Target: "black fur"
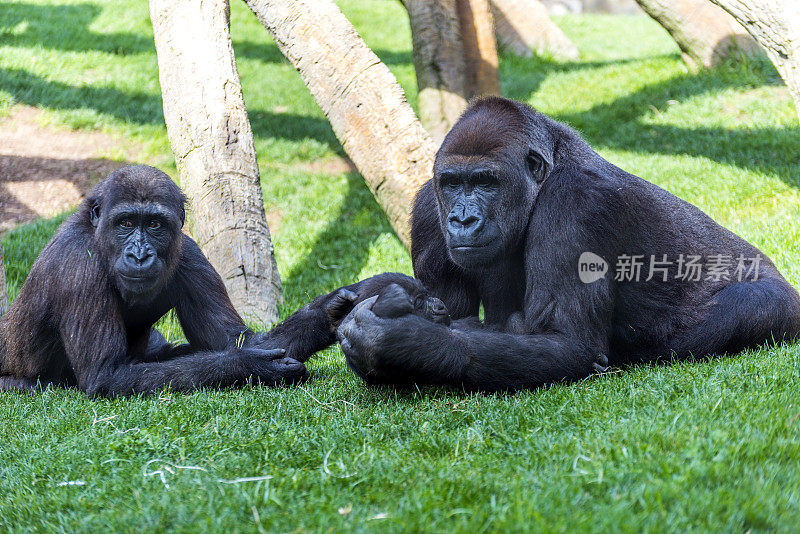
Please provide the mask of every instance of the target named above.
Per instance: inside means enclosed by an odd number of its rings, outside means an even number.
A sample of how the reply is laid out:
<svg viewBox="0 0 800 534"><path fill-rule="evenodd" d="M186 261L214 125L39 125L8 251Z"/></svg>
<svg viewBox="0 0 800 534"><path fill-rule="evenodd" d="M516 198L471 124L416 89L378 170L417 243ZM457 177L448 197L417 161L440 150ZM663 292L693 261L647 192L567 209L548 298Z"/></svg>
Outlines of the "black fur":
<svg viewBox="0 0 800 534"><path fill-rule="evenodd" d="M46 385L75 386L90 395L123 395L148 392L169 386L175 390L240 385L252 380L268 384L305 379L307 372L303 364L285 356L282 350L265 350L251 346L253 335L233 308L222 281L193 240L181 233L184 216L184 195L166 174L148 166L133 166L117 170L95 188L77 212L66 221L35 262L17 300L0 320L0 390L24 390ZM174 307L189 344L172 346L151 326Z"/></svg>
<svg viewBox="0 0 800 534"><path fill-rule="evenodd" d="M800 296L762 252L715 222L695 207L660 188L609 163L592 150L573 130L520 103L496 97L475 101L448 134L435 160L434 177L417 195L412 218L412 255L416 276L444 302L455 320L451 328L411 315L396 317L363 302L340 328L342 347L350 366L371 382L450 384L485 390L514 389L585 377L608 361L617 364L726 353L800 337ZM666 283L659 275L648 281L615 281L612 273L593 283L582 283L578 275L578 259L584 251L602 256L612 271L622 255L664 256L674 261L681 255L701 255L704 264L714 255L761 259L760 272L741 279L688 281L676 279L678 264L670 266ZM480 303L484 305L486 328L476 320Z"/></svg>

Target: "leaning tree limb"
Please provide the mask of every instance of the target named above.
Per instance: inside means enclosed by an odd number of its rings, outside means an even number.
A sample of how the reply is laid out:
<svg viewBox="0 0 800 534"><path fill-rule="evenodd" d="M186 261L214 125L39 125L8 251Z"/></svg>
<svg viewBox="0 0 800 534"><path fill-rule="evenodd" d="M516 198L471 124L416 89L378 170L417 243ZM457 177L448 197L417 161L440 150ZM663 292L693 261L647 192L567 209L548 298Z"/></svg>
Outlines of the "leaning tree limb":
<svg viewBox="0 0 800 534"><path fill-rule="evenodd" d="M438 145L466 107L470 94L467 77L466 61L461 36L461 29L455 0L402 0L409 16L412 39L413 57L418 89L418 107L420 121Z"/></svg>
<svg viewBox="0 0 800 534"><path fill-rule="evenodd" d="M358 168L397 234L408 249L410 244L409 215L414 196L421 185L430 178L435 150L434 143L407 102L403 91L390 71L370 49L332 0L244 0L270 34L281 51L297 69L315 100L327 117L349 157Z"/></svg>
<svg viewBox="0 0 800 534"><path fill-rule="evenodd" d="M2 316L8 308L8 298L7 293L3 253L2 244L0 244L0 316Z"/></svg>
<svg viewBox="0 0 800 534"><path fill-rule="evenodd" d="M561 60L573 60L578 58L579 53L576 47L556 24L550 18L545 5L540 0L491 0L490 4L494 18L498 44L509 52L522 57L529 57L535 54L549 53L555 58Z"/></svg>
<svg viewBox="0 0 800 534"><path fill-rule="evenodd" d="M229 5L227 0L150 0L150 8L157 53L165 119L169 138L183 186L191 202L193 217L192 233L203 251L223 279L233 302L240 314L267 324L278 320L278 303L282 301L280 280L273 253L264 207L252 131L245 107L231 42L229 24Z"/></svg>
<svg viewBox="0 0 800 534"><path fill-rule="evenodd" d="M710 0L732 15L756 40L766 51L768 56L787 85L794 100L799 119L800 117L800 7L797 1L771 0Z"/></svg>
<svg viewBox="0 0 800 534"><path fill-rule="evenodd" d="M750 56L762 54L760 48L735 19L707 0L635 0L645 12L665 28L680 48L683 59L693 71L701 67L713 67L723 60L737 53Z"/></svg>

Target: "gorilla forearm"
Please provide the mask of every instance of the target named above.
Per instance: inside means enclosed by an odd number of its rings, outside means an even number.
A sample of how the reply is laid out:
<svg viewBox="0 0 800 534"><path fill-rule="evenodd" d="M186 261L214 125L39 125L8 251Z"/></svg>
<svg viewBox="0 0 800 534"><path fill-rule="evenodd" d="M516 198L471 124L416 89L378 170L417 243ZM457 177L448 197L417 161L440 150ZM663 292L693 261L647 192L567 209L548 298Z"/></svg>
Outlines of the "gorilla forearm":
<svg viewBox="0 0 800 534"><path fill-rule="evenodd" d="M167 386L174 391L191 391L199 388L212 387L216 388L242 385L250 381L267 385L274 385L283 381L285 374L278 371L267 355L259 351L242 351L234 349L223 353L213 352L201 352L186 356L178 356L166 361L154 362L143 362L118 366L113 369L104 368L79 379L79 387L91 396L120 396L136 394L148 394ZM286 362L285 365L301 366L297 363Z"/></svg>
<svg viewBox="0 0 800 534"><path fill-rule="evenodd" d="M267 349L274 348L284 348L287 355L301 362L305 362L315 353L328 347L336 342L335 328L332 324L326 311L326 304L330 302L332 294L318 297L269 331L263 334L257 334L254 340L256 346Z"/></svg>
<svg viewBox="0 0 800 534"><path fill-rule="evenodd" d="M342 347L349 365L359 376L372 383L407 383L451 385L477 390L511 390L537 387L547 383L582 378L592 373L595 363L602 360L602 348L589 346L576 341L577 337L557 334L527 335L511 334L485 328L477 328L463 320L453 327L439 325L412 315L391 319L378 317L366 305L356 311L354 318L340 328Z"/></svg>

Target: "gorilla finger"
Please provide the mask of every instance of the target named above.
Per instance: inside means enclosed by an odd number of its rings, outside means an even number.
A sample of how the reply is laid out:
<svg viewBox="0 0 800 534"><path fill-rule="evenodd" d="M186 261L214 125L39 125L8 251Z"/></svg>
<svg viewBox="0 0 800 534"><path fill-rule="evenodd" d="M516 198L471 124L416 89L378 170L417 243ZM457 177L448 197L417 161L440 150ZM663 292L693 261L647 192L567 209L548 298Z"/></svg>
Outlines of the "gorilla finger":
<svg viewBox="0 0 800 534"><path fill-rule="evenodd" d="M377 299L379 297L375 296L365 300L356 306L353 312L353 321L356 325L360 325L364 322L373 320L378 318L373 312L371 308Z"/></svg>
<svg viewBox="0 0 800 534"><path fill-rule="evenodd" d="M305 369L305 365L302 363L290 357L284 357L279 359L273 360L273 364L279 367L283 367L288 371L299 371Z"/></svg>
<svg viewBox="0 0 800 534"><path fill-rule="evenodd" d="M341 288L336 296L348 301L353 302L358 299L358 294L346 288Z"/></svg>
<svg viewBox="0 0 800 534"><path fill-rule="evenodd" d="M365 309L370 310L375 302L377 301L379 295L375 295L357 304L354 309L354 314L361 310Z"/></svg>
<svg viewBox="0 0 800 534"><path fill-rule="evenodd" d="M595 371L599 373L605 373L609 368L609 361L606 355L601 353L595 357L595 362L592 364Z"/></svg>
<svg viewBox="0 0 800 534"><path fill-rule="evenodd" d="M285 356L286 350L281 348L275 349L247 348L247 351L256 357L266 359L272 360L281 358Z"/></svg>

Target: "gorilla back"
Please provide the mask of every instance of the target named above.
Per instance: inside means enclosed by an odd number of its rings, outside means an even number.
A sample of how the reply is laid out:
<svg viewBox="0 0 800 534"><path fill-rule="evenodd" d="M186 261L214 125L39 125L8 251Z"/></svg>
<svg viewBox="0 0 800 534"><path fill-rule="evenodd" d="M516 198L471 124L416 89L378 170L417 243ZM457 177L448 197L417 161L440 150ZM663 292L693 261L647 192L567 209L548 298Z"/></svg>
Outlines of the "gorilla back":
<svg viewBox="0 0 800 534"><path fill-rule="evenodd" d="M250 379L268 384L303 379L308 374L301 363L284 356L284 350L265 350L252 346L253 335L233 308L222 281L195 243L180 231L184 221L184 195L168 176L152 167L136 166L120 169L98 184L77 212L66 221L35 262L18 297L0 321L0 390L23 390L49 384L78 387L89 394L118 395L149 392L169 386L176 390L244 384ZM170 309L175 309L188 343L173 347L151 326Z"/></svg>
<svg viewBox="0 0 800 534"><path fill-rule="evenodd" d="M718 224L695 207L660 188L609 163L589 147L573 130L518 102L491 97L473 102L443 141L436 158L433 178L418 192L412 216L412 257L416 276L446 305L454 319L476 317L482 303L489 328L456 320L450 328L423 322L419 317L386 318L362 306L344 333L350 366L365 366L360 373L387 381L384 371L396 377L400 368L418 382L461 384L480 389L530 387L553 381L584 377L608 359L612 364L735 352L775 341L796 339L800 333L800 296L762 252Z"/></svg>

